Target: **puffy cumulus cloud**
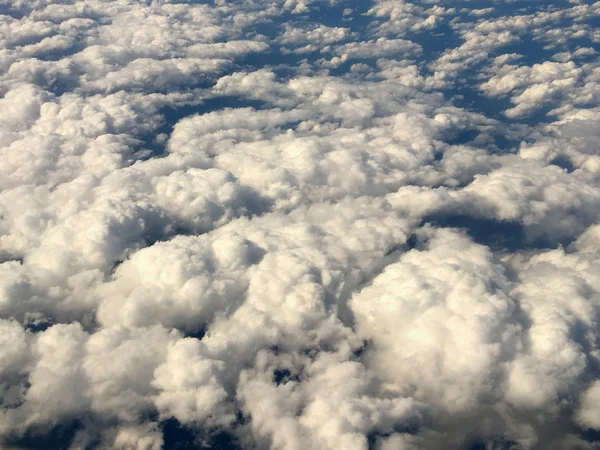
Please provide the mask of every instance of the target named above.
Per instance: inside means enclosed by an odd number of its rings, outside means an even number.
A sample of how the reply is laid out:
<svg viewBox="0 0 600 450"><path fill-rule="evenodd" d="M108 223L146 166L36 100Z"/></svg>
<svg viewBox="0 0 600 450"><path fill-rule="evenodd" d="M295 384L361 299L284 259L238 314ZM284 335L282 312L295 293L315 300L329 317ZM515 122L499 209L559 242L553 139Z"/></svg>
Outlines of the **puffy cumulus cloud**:
<svg viewBox="0 0 600 450"><path fill-rule="evenodd" d="M384 377L384 389L405 396L410 396L433 405L445 427L454 428L467 421L470 414L485 415L485 409L501 399L503 383L507 375L505 362L510 359L518 348L521 326L515 319L517 305L510 295L510 285L504 274L504 269L487 248L477 245L455 231L427 230L425 248L410 251L392 264L367 287L351 299L351 307L356 317L359 335L374 343L365 352L366 364ZM457 445L464 436L459 433Z"/></svg>
<svg viewBox="0 0 600 450"><path fill-rule="evenodd" d="M114 282L101 287L100 296L105 299L98 309L99 320L103 323L123 323L129 325L147 325L159 321L170 325L194 329L209 322L217 311L223 311L236 305L231 302L245 291L247 284L243 279L249 267L257 263L261 257L261 251L250 242L234 235L209 243L206 239L178 237L171 241L157 244L137 252L117 269Z"/></svg>
<svg viewBox="0 0 600 450"><path fill-rule="evenodd" d="M542 161L546 164L554 164L570 172L578 169L584 172L595 174L600 170L600 156L596 150L597 146L598 134L594 113L595 109L577 110L566 113L562 119L547 125L549 133L547 137L528 144L522 144L518 152L523 158Z"/></svg>
<svg viewBox="0 0 600 450"><path fill-rule="evenodd" d="M525 448L564 448L575 438L560 416L567 411L576 411L579 424L594 428L592 399L595 394L594 383L584 395L580 406L575 399L582 384L593 380L598 354L594 333L597 310L598 277L595 256L575 250L571 255L557 249L529 257L518 256L505 267L484 247L455 232L442 230L426 230L422 247L408 252L376 278L373 283L352 298L351 306L356 316L359 335L372 340L373 346L365 351L366 365L384 376L386 389L434 405L441 422L433 428L448 430L439 441L456 446L465 445L463 423L472 423L475 413L482 435L499 434ZM513 281L506 276L518 271L518 278Z"/></svg>
<svg viewBox="0 0 600 450"><path fill-rule="evenodd" d="M597 343L594 332L598 306L596 300L599 289L596 258L597 248L590 248L589 243L597 233L597 226L593 225L572 246L571 252L566 252L562 249L548 251L523 260L517 258L509 265L518 270L519 285L515 287L514 293L530 322L527 333L527 345L522 353L512 362L508 381L507 400L520 408L536 408L545 412L544 416L537 419L542 423L556 421L565 410L574 410L576 423L587 429L598 427L590 417L590 400L595 394L598 353ZM538 435L539 442L559 441L560 434Z"/></svg>
<svg viewBox="0 0 600 450"><path fill-rule="evenodd" d="M171 59L167 61L159 61L148 58L138 58L130 63L121 70L110 72L100 80L87 84L88 89L110 92L118 91L124 88L131 89L144 89L145 86L152 85L160 89L167 89L175 85L192 85L206 79L210 75L224 71L228 66L228 60L190 58L186 59Z"/></svg>
<svg viewBox="0 0 600 450"><path fill-rule="evenodd" d="M101 286L99 296L105 299L98 311L99 320L107 324L140 325L158 323L190 329L211 321L213 315L218 312L230 315L249 306L253 312L257 310L286 327L306 328L329 316L337 307L335 299L348 289L347 283L356 283L369 274L383 255L406 240L410 222L398 216L386 201L379 201L370 205L365 197L336 204L320 204L298 209L286 216L276 213L252 220L238 219L210 234L192 237L177 237L167 242L160 242L137 252L116 269L114 281ZM343 237L347 230L355 230L351 240ZM359 261L352 256L359 253L363 256ZM271 309L277 309L277 314L272 316Z"/></svg>
<svg viewBox="0 0 600 450"><path fill-rule="evenodd" d="M411 32L425 30L433 28L442 21L444 16L450 12L445 8L438 5L434 5L430 8L406 1L376 0L368 11L368 14L379 19L383 19L381 23L377 25L376 33L380 35L396 35Z"/></svg>
<svg viewBox="0 0 600 450"><path fill-rule="evenodd" d="M523 10L529 14L481 19L473 24L465 23L458 19L453 20L453 27L464 42L458 47L446 50L437 61L429 65L436 73L437 78L447 81L455 80L469 71L476 71L480 90L488 97L509 97L513 106L505 109L504 113L508 118L515 119L538 114L561 115L573 109L583 107L587 108L597 106L597 97L591 93L595 90L596 82L597 62L594 57L594 48L585 45L597 41L591 23L600 13L597 3L557 9L550 8L533 11ZM530 58L522 58L527 51L518 48L517 41L531 42L531 46L539 48ZM503 50L507 48L519 52L513 55Z"/></svg>
<svg viewBox="0 0 600 450"><path fill-rule="evenodd" d="M600 277L598 86L598 2L544 4L518 1L484 7L466 2L283 0L235 1L0 1L0 447L146 450L186 446L292 450L297 449L591 449L597 447L600 352L598 336Z"/></svg>
<svg viewBox="0 0 600 450"><path fill-rule="evenodd" d="M598 428L600 425L598 422L598 408L600 392L600 384L597 380L593 386L588 389L582 396L582 404L578 413L578 422L585 426L593 428Z"/></svg>
<svg viewBox="0 0 600 450"><path fill-rule="evenodd" d="M501 17L485 17L474 22L462 19L460 12L454 9L448 12L458 15L451 21L452 27L463 41L458 47L446 49L437 61L432 62L431 67L438 72L438 76L448 80L453 79L465 71L472 70L494 61L490 56L502 55L502 50L508 46L512 50L527 52L526 48L521 50L511 45L521 40L530 42L542 52L553 49L580 47L579 40L594 40L592 28L584 21L597 16L599 12L597 3L561 8L521 8L518 13L509 7L497 7ZM496 75L492 69L491 74Z"/></svg>
<svg viewBox="0 0 600 450"><path fill-rule="evenodd" d="M89 400L86 395L87 385L82 368L82 357L84 353L84 347L87 336L79 324L61 324L53 327L41 335L31 343L30 350L32 354L32 364L28 369L26 381L29 386L23 389L18 402L9 408L3 409L2 413L4 433L27 429L28 426L42 423L52 425L59 423L64 418L84 412L89 405Z"/></svg>
<svg viewBox="0 0 600 450"><path fill-rule="evenodd" d="M340 27L329 27L324 25L320 25L310 29L305 29L294 27L288 25L279 38L280 43L286 45L304 45L294 51L297 53L301 53L320 50L325 46L345 40L352 35L348 28Z"/></svg>
<svg viewBox="0 0 600 450"><path fill-rule="evenodd" d="M3 390L2 432L8 434L24 432L30 427L52 426L64 420L77 420L94 415L98 423L81 433L76 439L82 442L93 438L91 433L98 432L97 425L104 422L106 430L99 429L103 439L114 439L114 445L120 448L129 448L134 435L140 439L140 448L160 448L163 439L160 434L156 435L156 425L145 424L142 420L152 409L157 390L153 385L154 370L165 359L170 343L178 341L179 335L159 327L134 330L118 328L107 328L91 335L85 332L79 324L65 324L55 325L34 336L24 331L18 324L3 321L3 342L10 345L12 351L21 351L21 355L6 353L2 358L12 367L5 375L7 380L19 375L24 376L20 393L14 389L20 386L16 383ZM116 432L110 424L123 423ZM141 369L131 372L132 365ZM21 346L28 340L27 350Z"/></svg>
<svg viewBox="0 0 600 450"><path fill-rule="evenodd" d="M448 206L448 212L455 208L469 210L471 215L492 218L501 221L515 221L523 224L530 239L563 239L578 235L598 220L595 212L600 193L592 180L594 176L584 172L571 175L555 165L541 166L535 163L518 159L507 163L503 167L488 174L476 176L473 182L460 191L452 193L458 204Z"/></svg>
<svg viewBox="0 0 600 450"><path fill-rule="evenodd" d="M16 321L2 320L0 327L0 337L2 344L2 351L0 358L2 370L1 374L2 380L1 385L1 401L5 408L10 408L19 405L25 390L26 376L28 363L31 358L30 338Z"/></svg>
<svg viewBox="0 0 600 450"><path fill-rule="evenodd" d="M512 64L497 64L489 71L496 73L479 87L489 96L510 96L510 100L515 106L504 111L505 115L510 118L515 118L532 114L542 108L550 109L549 114L561 118L577 112L581 108L597 107L598 103L597 95L592 94L598 82L597 77L598 68L596 64L587 62L577 62L569 58L565 61L553 62L549 61L531 66L519 66Z"/></svg>
<svg viewBox="0 0 600 450"><path fill-rule="evenodd" d="M401 54L418 54L421 50L419 46L410 41L399 39L389 39L382 37L376 40L358 43L352 43L341 46L337 49L337 53L343 58L347 59L358 58L373 58L389 56Z"/></svg>
<svg viewBox="0 0 600 450"><path fill-rule="evenodd" d="M234 409L227 403L228 394L221 381L225 376L227 368L225 362L208 358L204 355L202 345L196 338L181 339L169 348L167 359L156 370L152 385L160 391L153 401L162 416L173 417L182 423L197 423L206 422L213 426L219 425L228 426L235 420Z"/></svg>
<svg viewBox="0 0 600 450"><path fill-rule="evenodd" d="M163 440L160 431L156 425L152 424L146 424L146 425L122 427L115 431L114 435L104 441L107 447L117 449L155 450L160 450L163 446Z"/></svg>
<svg viewBox="0 0 600 450"><path fill-rule="evenodd" d="M395 428L402 424L408 426L420 423L422 406L412 399L399 397L383 398L372 397L373 376L360 363L346 360L349 355L317 356L312 362L292 361L302 366L302 370L299 381L289 369L277 369L283 362L269 354L259 353L257 360L260 371L245 371L240 378L240 395L246 405L245 410L255 418L252 423L252 432L256 437L270 439L272 448L294 449L299 448L336 448L363 449L368 448L368 435L372 433L395 433ZM271 377L264 377L265 365L270 365L268 373L276 369L277 377L285 377L277 386L273 384Z"/></svg>

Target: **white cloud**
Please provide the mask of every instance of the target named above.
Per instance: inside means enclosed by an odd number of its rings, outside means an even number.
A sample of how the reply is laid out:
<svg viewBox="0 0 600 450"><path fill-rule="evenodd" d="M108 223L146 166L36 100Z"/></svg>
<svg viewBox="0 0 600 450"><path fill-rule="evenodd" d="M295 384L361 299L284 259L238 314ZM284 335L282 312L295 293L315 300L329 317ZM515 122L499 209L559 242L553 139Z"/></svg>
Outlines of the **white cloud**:
<svg viewBox="0 0 600 450"><path fill-rule="evenodd" d="M155 450L169 445L162 433L166 423L187 427L200 445L225 432L240 448L456 449L513 445L522 450L595 448L587 429L598 430L598 336L600 164L598 122L600 73L593 22L600 13L600 3L554 5L509 3L481 9L456 7L443 0L426 4L380 0L366 6L344 0L279 0L194 2L80 1L67 3L40 0L0 2L0 147L0 446L14 447L76 422L63 447Z"/></svg>
<svg viewBox="0 0 600 450"><path fill-rule="evenodd" d="M596 381L582 396L582 404L578 412L578 422L584 426L597 429L600 428L598 406L600 395L600 382Z"/></svg>
<svg viewBox="0 0 600 450"><path fill-rule="evenodd" d="M351 307L356 315L359 334L373 341L373 350L366 349L366 359L369 365L388 380L388 390L404 395L410 395L436 405L454 416L475 410L480 402L494 402L503 376L501 360L513 352L517 343L520 326L511 317L516 306L508 294L509 285L499 264L495 263L488 249L474 244L464 237L449 231L435 231L431 236L426 249L407 252L397 263L389 266L372 284L353 297Z"/></svg>

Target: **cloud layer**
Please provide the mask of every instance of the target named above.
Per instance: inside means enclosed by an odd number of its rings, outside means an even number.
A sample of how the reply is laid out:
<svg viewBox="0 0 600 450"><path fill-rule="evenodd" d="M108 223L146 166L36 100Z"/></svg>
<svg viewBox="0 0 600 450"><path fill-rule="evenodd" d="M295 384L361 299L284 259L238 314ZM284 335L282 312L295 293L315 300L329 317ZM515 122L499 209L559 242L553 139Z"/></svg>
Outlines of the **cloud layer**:
<svg viewBox="0 0 600 450"><path fill-rule="evenodd" d="M595 449L600 441L600 133L600 33L600 2L436 2L324 0L154 1L0 1L0 448L143 449L173 448L402 450L407 449Z"/></svg>

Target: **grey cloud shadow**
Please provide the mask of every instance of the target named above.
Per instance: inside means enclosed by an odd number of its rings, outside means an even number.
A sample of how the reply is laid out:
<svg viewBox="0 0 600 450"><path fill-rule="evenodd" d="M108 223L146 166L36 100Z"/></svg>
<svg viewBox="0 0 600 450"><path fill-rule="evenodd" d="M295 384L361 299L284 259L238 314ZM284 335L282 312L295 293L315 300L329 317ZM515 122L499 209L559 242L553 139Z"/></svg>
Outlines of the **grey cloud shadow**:
<svg viewBox="0 0 600 450"><path fill-rule="evenodd" d="M579 429L578 432L580 438L586 442L593 443L600 443L600 430L586 429Z"/></svg>
<svg viewBox="0 0 600 450"><path fill-rule="evenodd" d="M329 302L337 305L337 315L339 320L346 326L355 330L356 324L355 316L349 305L349 302L353 295L359 292L370 285L377 276L381 275L389 265L396 263L403 254L413 249L418 249L424 247L423 241L419 239L416 234L411 234L405 242L396 244L387 249L380 259L374 263L372 267L364 274L356 276L349 276L341 293L335 298L330 299ZM360 358L362 354L369 344L369 341L364 341L362 347L356 349L355 358Z"/></svg>
<svg viewBox="0 0 600 450"><path fill-rule="evenodd" d="M4 4L0 4L0 15L3 15L8 16L14 19L18 20L24 17L25 13L22 12L13 8L12 5Z"/></svg>
<svg viewBox="0 0 600 450"><path fill-rule="evenodd" d="M163 434L163 450L242 450L234 435L228 431L220 430L211 430L213 431L202 430L198 431L181 424L175 419L169 419L159 424Z"/></svg>
<svg viewBox="0 0 600 450"><path fill-rule="evenodd" d="M529 235L525 226L517 222L499 221L493 219L473 217L465 214L455 213L435 213L423 218L423 224L428 223L434 226L444 228L456 228L463 229L477 243L487 246L493 251L506 251L515 252L533 249L551 249L569 245L574 241L575 237L553 240L542 237L532 239Z"/></svg>
<svg viewBox="0 0 600 450"><path fill-rule="evenodd" d="M368 450L376 450L381 447L378 444L379 438L386 438L394 434L404 434L415 435L419 433L421 427L419 423L415 420L411 421L407 421L406 423L399 423L395 425L389 430L375 430L370 432L367 437Z"/></svg>
<svg viewBox="0 0 600 450"><path fill-rule="evenodd" d="M550 161L549 164L555 165L565 170L569 173L573 172L575 169L575 167L571 160L567 157L563 155L559 155Z"/></svg>
<svg viewBox="0 0 600 450"><path fill-rule="evenodd" d="M42 61L58 61L64 58L72 56L80 52L86 48L86 46L82 40L77 40L73 45L67 48L60 50L42 50L38 51L34 54L32 56Z"/></svg>
<svg viewBox="0 0 600 450"><path fill-rule="evenodd" d="M76 433L82 429L82 425L81 421L74 419L59 424L49 429L37 428L31 428L22 436L9 436L4 441L0 441L0 445L4 444L8 447L14 447L24 450L40 450L44 449L51 450L68 449L75 437Z"/></svg>
<svg viewBox="0 0 600 450"><path fill-rule="evenodd" d="M226 430L197 430L181 424L175 419L168 419L159 424L163 437L163 450L242 450L234 435ZM22 436L18 437L14 436L4 440L0 444L14 447L24 450L66 450L71 446L78 432L84 430L84 423L78 419L65 421L47 430L41 429L30 429ZM99 447L100 443L97 438L87 445L83 450L93 450ZM91 426L100 425L92 422Z"/></svg>
<svg viewBox="0 0 600 450"><path fill-rule="evenodd" d="M472 145L481 148L482 144L476 141L483 133L488 141L485 146L490 154L501 153L505 153L517 149L522 141L521 136L507 129L506 124L498 124L491 132L487 130L483 131L476 128L467 128L451 132L448 135L440 137L442 141L450 145ZM443 152L436 155L436 160L443 160Z"/></svg>
<svg viewBox="0 0 600 450"><path fill-rule="evenodd" d="M517 442L504 440L503 438L499 438L490 440L477 439L468 445L468 450L487 450L491 449L496 450L508 450L517 449L519 444L515 443Z"/></svg>
<svg viewBox="0 0 600 450"><path fill-rule="evenodd" d="M521 448L516 442L504 439L502 436L497 438L489 439L477 439L466 447L469 450L516 450ZM600 431L589 429L579 429L574 430L576 435L585 442L590 443L600 443Z"/></svg>
<svg viewBox="0 0 600 450"><path fill-rule="evenodd" d="M203 100L197 103L188 103L164 106L157 111L162 117L162 122L160 126L152 131L141 135L137 138L141 140L141 147L150 151L144 159L166 156L166 152L165 143L156 141L159 135L170 135L178 122L183 119L190 116L206 114L212 112L221 111L230 108L244 108L251 107L258 110L265 109L268 105L266 102L234 96L220 96Z"/></svg>

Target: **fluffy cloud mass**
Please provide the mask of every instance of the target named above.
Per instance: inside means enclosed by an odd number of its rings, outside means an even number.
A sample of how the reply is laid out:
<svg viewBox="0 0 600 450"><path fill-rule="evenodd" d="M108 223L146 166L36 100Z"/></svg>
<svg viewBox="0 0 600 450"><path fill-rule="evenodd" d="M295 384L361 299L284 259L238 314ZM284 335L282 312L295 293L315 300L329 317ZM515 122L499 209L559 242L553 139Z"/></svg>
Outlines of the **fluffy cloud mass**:
<svg viewBox="0 0 600 450"><path fill-rule="evenodd" d="M0 449L132 450L189 449L360 450L597 449L600 442L600 3L589 0L542 2L358 0L152 0L0 0Z"/></svg>

